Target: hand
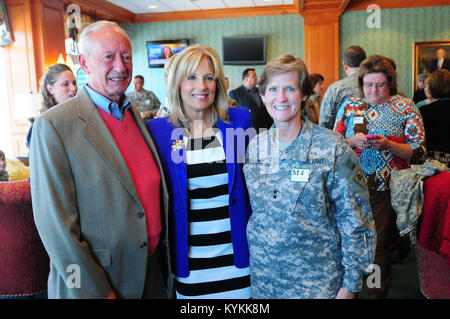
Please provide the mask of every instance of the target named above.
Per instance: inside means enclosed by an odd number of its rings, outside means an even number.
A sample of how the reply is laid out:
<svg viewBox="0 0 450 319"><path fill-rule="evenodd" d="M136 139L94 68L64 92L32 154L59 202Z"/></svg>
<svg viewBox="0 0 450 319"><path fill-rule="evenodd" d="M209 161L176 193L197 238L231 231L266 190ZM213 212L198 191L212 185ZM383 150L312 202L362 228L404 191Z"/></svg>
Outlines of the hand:
<svg viewBox="0 0 450 319"><path fill-rule="evenodd" d="M355 135L347 139L348 142L351 147L356 147L360 149L366 149L370 147L369 141L365 136L365 134L361 133L356 133Z"/></svg>
<svg viewBox="0 0 450 319"><path fill-rule="evenodd" d="M388 140L385 136L379 135L378 135L376 139L374 139L368 140L369 145L374 149L379 150L389 150L391 149L392 145L389 139Z"/></svg>
<svg viewBox="0 0 450 319"><path fill-rule="evenodd" d="M143 118L145 119L152 118L153 114L151 111L143 111L145 112L141 112L142 119Z"/></svg>
<svg viewBox="0 0 450 319"><path fill-rule="evenodd" d="M336 299L355 299L355 295L353 293L342 287L338 292Z"/></svg>

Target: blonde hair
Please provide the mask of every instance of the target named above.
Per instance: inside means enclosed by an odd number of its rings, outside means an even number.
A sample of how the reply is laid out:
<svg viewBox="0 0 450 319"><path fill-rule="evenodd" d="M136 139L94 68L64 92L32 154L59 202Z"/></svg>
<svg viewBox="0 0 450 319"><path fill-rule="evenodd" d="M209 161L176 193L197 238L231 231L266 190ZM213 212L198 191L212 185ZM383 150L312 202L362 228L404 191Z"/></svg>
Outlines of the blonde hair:
<svg viewBox="0 0 450 319"><path fill-rule="evenodd" d="M187 126L188 119L183 110L183 104L180 92L181 83L192 73L196 70L201 61L205 58L214 69L214 76L216 83L216 90L213 102L211 108L211 124L216 124L219 118L223 121L228 121L228 112L226 83L221 63L216 51L211 47L203 45L197 44L188 47L184 50L172 56L166 64L165 73L168 89L168 99L171 121L175 126L180 126L180 120L184 126Z"/></svg>
<svg viewBox="0 0 450 319"><path fill-rule="evenodd" d="M297 72L298 76L298 82L299 88L303 96L309 96L314 93L311 78L306 67L305 63L300 59L288 54L284 54L270 61L265 67L259 79L259 86L260 94L264 95L270 80L274 76L282 74L288 72L293 71Z"/></svg>

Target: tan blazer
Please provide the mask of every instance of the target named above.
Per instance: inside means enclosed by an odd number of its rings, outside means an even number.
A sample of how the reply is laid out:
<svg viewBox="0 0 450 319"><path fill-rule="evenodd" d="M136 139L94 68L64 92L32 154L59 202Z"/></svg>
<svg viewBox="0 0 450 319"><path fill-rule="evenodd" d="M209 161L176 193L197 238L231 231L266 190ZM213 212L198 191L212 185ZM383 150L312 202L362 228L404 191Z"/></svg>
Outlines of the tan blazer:
<svg viewBox="0 0 450 319"><path fill-rule="evenodd" d="M130 173L118 147L84 87L76 97L52 108L34 122L30 155L30 164L32 200L35 222L40 235L51 260L48 288L49 298L105 298L113 290L119 298L141 298L144 287L147 257L147 237L145 217L141 214L143 207L139 199ZM169 273L167 225L168 193L159 158L153 142L137 110L133 106L131 111L154 157L162 175L161 215L163 228L161 242L164 246L165 262Z"/></svg>

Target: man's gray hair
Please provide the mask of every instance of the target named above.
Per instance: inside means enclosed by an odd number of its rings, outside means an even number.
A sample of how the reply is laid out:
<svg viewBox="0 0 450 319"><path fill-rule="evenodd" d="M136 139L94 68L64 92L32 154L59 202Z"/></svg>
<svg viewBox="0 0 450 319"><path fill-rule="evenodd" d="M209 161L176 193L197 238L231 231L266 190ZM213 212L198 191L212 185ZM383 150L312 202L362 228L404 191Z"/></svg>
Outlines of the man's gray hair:
<svg viewBox="0 0 450 319"><path fill-rule="evenodd" d="M87 56L89 55L89 50L90 44L89 46L90 39L89 37L90 33L98 31L104 28L113 28L124 35L128 39L131 45L131 40L130 38L124 29L120 27L117 23L110 21L105 20L101 20L93 23L84 28L80 36L78 43L80 54Z"/></svg>

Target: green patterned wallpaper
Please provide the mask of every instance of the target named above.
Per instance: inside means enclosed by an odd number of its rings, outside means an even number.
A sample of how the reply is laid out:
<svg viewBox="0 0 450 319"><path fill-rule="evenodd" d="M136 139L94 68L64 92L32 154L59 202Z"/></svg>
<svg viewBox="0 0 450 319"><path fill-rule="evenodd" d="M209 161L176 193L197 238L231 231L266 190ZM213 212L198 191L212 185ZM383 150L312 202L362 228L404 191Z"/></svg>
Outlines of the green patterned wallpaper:
<svg viewBox="0 0 450 319"><path fill-rule="evenodd" d="M299 15L281 15L279 16L271 16L206 20L198 20L152 23L127 24L123 26L128 32L132 40L133 52L133 75L140 74L146 79L145 88L154 92L162 102L167 95L167 89L164 81L163 68L153 69L148 68L148 63L146 57L146 41L155 40L189 39L191 44L199 43L213 47L222 57L222 36L255 35L266 35L266 61L285 53L289 53L304 59L304 37L303 18ZM229 77L231 90L240 85L242 72L247 66L224 66L225 75ZM253 66L259 75L264 66ZM133 89L131 84L129 90Z"/></svg>
<svg viewBox="0 0 450 319"><path fill-rule="evenodd" d="M408 97L412 97L413 76L414 42L434 41L443 40L450 40L450 6L437 6L433 7L425 7L394 9L381 10L381 28L377 29L372 29L368 28L366 23L367 17L371 14L364 11L346 11L340 18L340 46L341 56L344 49L352 45L359 45L365 49L367 55L375 54L379 54L393 58L397 64L398 80L398 86L404 90ZM346 76L341 67L341 77Z"/></svg>
<svg viewBox="0 0 450 319"><path fill-rule="evenodd" d="M189 39L191 44L200 43L214 47L221 57L222 49L221 37L237 35L267 35L267 61L284 53L290 53L304 59L304 27L303 18L299 15L282 15L275 16L181 21L169 22L128 24L124 25L131 37L133 47L134 75L139 74L143 75L146 80L145 88L154 91L161 101L168 95L163 76L163 69L149 69L147 64L145 43L149 40ZM414 42L442 40L450 40L450 6L437 6L433 7L423 7L381 10L381 29L368 29L366 21L370 14L365 11L346 11L340 18L340 46L341 56L343 50L353 44L361 45L365 49L367 54L381 54L392 58L396 61L399 78L399 85L410 97L412 93L412 84L413 46ZM224 66L225 73L230 79L232 89L241 84L241 73L245 66ZM259 75L264 66L254 66ZM341 78L345 76L341 66Z"/></svg>

